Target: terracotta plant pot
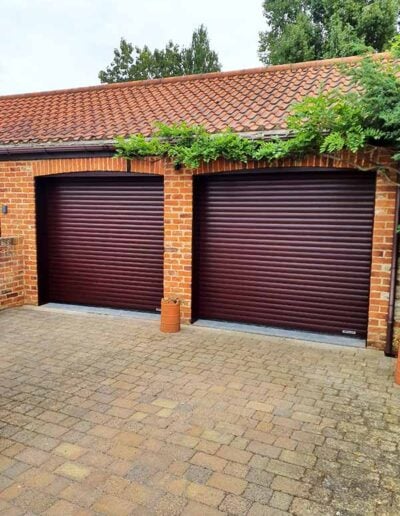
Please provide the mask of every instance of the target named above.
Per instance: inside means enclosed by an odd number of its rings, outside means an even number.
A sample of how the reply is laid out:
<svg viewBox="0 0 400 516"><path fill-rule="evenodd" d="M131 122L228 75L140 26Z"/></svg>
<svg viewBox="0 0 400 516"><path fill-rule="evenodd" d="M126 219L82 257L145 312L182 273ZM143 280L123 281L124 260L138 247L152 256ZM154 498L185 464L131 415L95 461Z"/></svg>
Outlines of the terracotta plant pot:
<svg viewBox="0 0 400 516"><path fill-rule="evenodd" d="M395 377L395 381L399 386L400 384L400 348L399 348L397 360L396 366Z"/></svg>
<svg viewBox="0 0 400 516"><path fill-rule="evenodd" d="M180 303L178 300L170 299L161 299L161 321L160 330L165 333L175 333L180 331Z"/></svg>

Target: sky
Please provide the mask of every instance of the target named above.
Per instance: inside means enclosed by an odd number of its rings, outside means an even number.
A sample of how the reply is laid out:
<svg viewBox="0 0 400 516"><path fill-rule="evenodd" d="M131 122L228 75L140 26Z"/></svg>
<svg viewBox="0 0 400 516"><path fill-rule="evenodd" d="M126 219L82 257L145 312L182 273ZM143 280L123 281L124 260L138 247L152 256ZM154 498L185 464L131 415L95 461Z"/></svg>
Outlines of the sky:
<svg viewBox="0 0 400 516"><path fill-rule="evenodd" d="M98 72L112 62L114 48L118 46L121 36L139 47L147 44L150 48L161 47L170 39L179 44L189 45L193 30L203 22L208 29L212 48L217 51L224 70L233 70L261 66L257 54L258 34L266 25L262 12L262 0L12 0L0 0L0 95L76 87L98 84Z"/></svg>

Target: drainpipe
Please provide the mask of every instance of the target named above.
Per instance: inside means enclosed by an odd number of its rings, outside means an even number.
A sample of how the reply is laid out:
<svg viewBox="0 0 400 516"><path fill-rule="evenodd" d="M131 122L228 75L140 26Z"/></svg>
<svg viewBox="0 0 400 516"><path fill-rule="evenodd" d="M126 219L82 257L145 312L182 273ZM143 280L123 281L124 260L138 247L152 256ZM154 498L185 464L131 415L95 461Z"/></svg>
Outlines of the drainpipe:
<svg viewBox="0 0 400 516"><path fill-rule="evenodd" d="M400 188L397 186L396 191L395 216L395 220L393 238L393 250L391 268L390 284L389 305L386 342L384 351L386 356L394 357L393 344L394 322L395 304L397 276L398 256L399 235L397 229L399 225L399 216L400 194Z"/></svg>

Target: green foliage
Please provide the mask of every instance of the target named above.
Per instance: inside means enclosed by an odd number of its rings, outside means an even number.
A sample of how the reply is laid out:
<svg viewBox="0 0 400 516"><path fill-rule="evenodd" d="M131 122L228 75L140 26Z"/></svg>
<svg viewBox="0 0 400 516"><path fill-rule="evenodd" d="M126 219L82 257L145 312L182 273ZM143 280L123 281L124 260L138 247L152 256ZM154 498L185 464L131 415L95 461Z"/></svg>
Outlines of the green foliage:
<svg viewBox="0 0 400 516"><path fill-rule="evenodd" d="M109 83L158 78L221 71L221 66L216 52L211 50L207 30L203 24L197 29L193 33L190 47L181 47L170 40L164 49L156 49L152 52L147 45L142 48L133 45L122 38L120 42L120 47L114 50L114 58L112 62L106 69L99 72L99 78L102 83Z"/></svg>
<svg viewBox="0 0 400 516"><path fill-rule="evenodd" d="M363 120L366 127L372 127L382 132L386 141L392 144L398 142L400 138L400 82L399 77L400 71L400 67L396 62L390 61L375 60L371 58L367 58L362 60L359 66L350 71L350 75L354 85L361 87L362 91L357 96L363 115ZM398 38L394 41L398 44Z"/></svg>
<svg viewBox="0 0 400 516"><path fill-rule="evenodd" d="M365 116L358 93L343 93L337 90L332 90L326 93L322 92L314 97L308 97L293 107L292 112L287 121L288 126L295 134L290 144L301 151L326 152L330 153L346 149L355 152L366 145L371 139L379 140L383 134L375 128L367 126L364 120Z"/></svg>
<svg viewBox="0 0 400 516"><path fill-rule="evenodd" d="M363 54L368 51L381 51L385 50L396 33L400 9L400 0L264 0L263 4L264 14L269 28L260 34L259 45L259 51L260 59L266 64L280 64L335 57L340 57Z"/></svg>
<svg viewBox="0 0 400 516"><path fill-rule="evenodd" d="M322 88L317 95L307 97L292 107L286 122L290 138L286 139L276 138L270 141L245 138L228 129L217 135L209 134L204 127L188 125L186 122L170 125L158 123L151 138L146 138L142 135L134 135L128 138L118 137L117 142L117 155L132 158L136 156L167 156L177 165L183 165L188 168L196 168L203 162L209 162L221 158L245 163L249 160L273 160L291 156L298 156L308 153L326 153L331 154L343 150L348 150L354 153L368 145L388 146L394 149L394 158L400 160L400 64L394 59L364 57L357 65L342 67L342 73L347 74L354 86L350 92L337 89L326 91ZM394 58L396 57L400 44L400 36L396 36L392 45Z"/></svg>
<svg viewBox="0 0 400 516"><path fill-rule="evenodd" d="M158 123L152 137L147 139L142 135L133 135L129 138L117 137L117 155L130 158L138 156L167 156L177 165L183 165L188 168L196 168L203 162L213 161L221 157L231 160L245 162L253 156L257 144L251 140L242 137L228 129L217 135L210 135L202 126L190 125L183 123L169 125Z"/></svg>

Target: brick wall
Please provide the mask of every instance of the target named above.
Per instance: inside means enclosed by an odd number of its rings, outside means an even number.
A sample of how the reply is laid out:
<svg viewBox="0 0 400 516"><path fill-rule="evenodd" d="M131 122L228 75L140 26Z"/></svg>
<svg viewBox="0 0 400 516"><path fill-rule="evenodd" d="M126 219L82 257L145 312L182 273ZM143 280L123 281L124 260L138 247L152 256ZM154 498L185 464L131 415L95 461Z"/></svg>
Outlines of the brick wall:
<svg viewBox="0 0 400 516"><path fill-rule="evenodd" d="M0 310L9 307L21 306L24 302L23 260L22 256L20 239L14 238L4 238L0 237Z"/></svg>
<svg viewBox="0 0 400 516"><path fill-rule="evenodd" d="M165 205L164 210L165 229L164 280L164 297L178 297L182 304L182 322L189 322L191 317L193 197L193 174L200 174L230 172L246 169L250 174L254 168L294 168L298 167L345 168L365 165L365 156L361 153L354 156L344 152L340 161L323 157L311 156L297 160L288 159L275 163L250 162L245 167L241 164L220 160L204 165L196 171L176 170L167 161L149 158L130 162L132 172L160 174L164 176ZM38 304L36 249L35 206L35 187L34 178L38 176L71 172L102 171L127 171L127 164L125 160L112 158L84 158L82 159L63 159L41 160L26 162L0 162L0 192L2 192L2 202L9 206L9 213L0 219L2 235L23 237L22 254L24 262L25 303ZM370 315L368 331L368 344L383 349L386 335L386 325L388 306L388 295L392 249L392 236L394 221L395 187L379 175L377 181L371 274ZM386 156L368 156L375 161L382 160Z"/></svg>

